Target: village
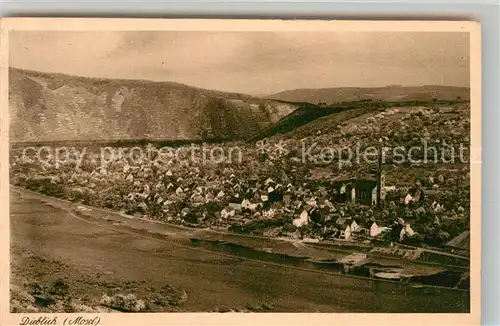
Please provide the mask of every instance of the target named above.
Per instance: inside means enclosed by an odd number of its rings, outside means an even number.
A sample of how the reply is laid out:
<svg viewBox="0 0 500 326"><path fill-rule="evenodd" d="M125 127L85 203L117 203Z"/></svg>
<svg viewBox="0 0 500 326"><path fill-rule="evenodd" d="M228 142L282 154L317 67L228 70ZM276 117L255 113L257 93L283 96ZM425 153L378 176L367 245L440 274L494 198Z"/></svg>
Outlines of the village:
<svg viewBox="0 0 500 326"><path fill-rule="evenodd" d="M156 160L140 160L133 165L120 158L99 163L99 151L89 153L79 168L69 165L56 166L23 161L21 149L11 151L11 184L49 195L92 206L110 209L131 215L198 228L205 228L263 236L290 238L303 241L393 245L398 243L417 246L442 247L455 238L468 232L470 194L467 175L470 167L466 164L435 166L398 166L394 164L368 164L338 168L301 161L289 152L281 153L277 150L264 151L253 144L241 142L226 145L241 148L244 159L240 162L193 162L183 159L172 159L167 162ZM209 148L220 144L206 144Z"/></svg>
<svg viewBox="0 0 500 326"><path fill-rule="evenodd" d="M207 21L172 20L143 25L144 21L103 24L83 20L53 29L42 24L23 29L24 19L5 22L7 56L3 66L5 104L3 166L8 178L5 217L8 276L5 272L7 325L57 322L39 315L62 314L62 324L105 323L110 313L118 319L167 317L182 314L211 313L215 319L222 313L254 314L307 313L324 319L342 314L389 314L452 315L459 312L472 323L479 321L478 280L484 270L478 260L481 238L481 216L481 174L482 170L480 61L481 24L477 22L378 22L357 23L283 18L261 22L223 20L216 26ZM77 314L91 314L86 320ZM485 198L495 196L488 190Z"/></svg>

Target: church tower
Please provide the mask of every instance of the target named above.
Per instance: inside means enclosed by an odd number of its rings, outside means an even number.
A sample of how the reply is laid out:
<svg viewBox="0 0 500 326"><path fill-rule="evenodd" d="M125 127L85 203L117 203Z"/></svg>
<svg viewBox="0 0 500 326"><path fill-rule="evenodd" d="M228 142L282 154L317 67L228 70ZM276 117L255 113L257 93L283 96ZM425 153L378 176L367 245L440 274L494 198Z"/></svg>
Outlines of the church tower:
<svg viewBox="0 0 500 326"><path fill-rule="evenodd" d="M384 190L385 186L385 175L383 167L383 163L382 159L383 155L380 151L379 155L377 173L376 178L377 186L377 190L376 199L377 207L380 208L382 207L382 201L385 196Z"/></svg>

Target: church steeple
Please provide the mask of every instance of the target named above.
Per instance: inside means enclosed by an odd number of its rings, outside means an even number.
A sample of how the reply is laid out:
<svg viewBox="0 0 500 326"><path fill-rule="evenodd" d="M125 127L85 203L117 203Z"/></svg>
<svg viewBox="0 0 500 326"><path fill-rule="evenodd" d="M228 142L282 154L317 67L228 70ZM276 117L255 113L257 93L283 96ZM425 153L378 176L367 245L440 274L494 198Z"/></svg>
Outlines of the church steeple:
<svg viewBox="0 0 500 326"><path fill-rule="evenodd" d="M382 206L382 190L385 186L385 175L383 169L383 147L379 152L378 164L376 176L377 186L377 192L376 196L377 208L381 208Z"/></svg>

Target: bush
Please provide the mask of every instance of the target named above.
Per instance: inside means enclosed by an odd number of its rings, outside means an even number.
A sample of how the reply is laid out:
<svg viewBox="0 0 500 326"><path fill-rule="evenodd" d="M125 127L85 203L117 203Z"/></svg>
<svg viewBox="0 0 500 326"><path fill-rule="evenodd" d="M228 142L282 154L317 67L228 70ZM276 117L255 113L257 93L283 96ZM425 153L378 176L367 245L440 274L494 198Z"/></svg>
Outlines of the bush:
<svg viewBox="0 0 500 326"><path fill-rule="evenodd" d="M259 153L257 156L258 161L262 163L265 163L269 158L269 157L268 153L264 152L263 153Z"/></svg>
<svg viewBox="0 0 500 326"><path fill-rule="evenodd" d="M153 293L151 300L152 303L159 306L178 306L187 301L188 297L187 292L181 289L178 289L169 285L165 285L159 289L151 289Z"/></svg>
<svg viewBox="0 0 500 326"><path fill-rule="evenodd" d="M219 203L215 202L210 202L205 204L204 204L199 207L201 211L204 211L208 216L212 216L217 212L219 212L225 207Z"/></svg>
<svg viewBox="0 0 500 326"><path fill-rule="evenodd" d="M64 280L60 279L59 279L54 282L49 290L49 294L53 295L57 297L64 298L68 296L69 294L69 286Z"/></svg>
<svg viewBox="0 0 500 326"><path fill-rule="evenodd" d="M163 204L158 204L156 201L151 203L148 206L147 214L152 217L161 217L163 214Z"/></svg>
<svg viewBox="0 0 500 326"><path fill-rule="evenodd" d="M232 226L228 229L231 231L246 233L249 233L254 232L260 229L272 228L281 227L287 224L289 224L283 219L266 220L268 219L264 220L258 220L252 221L244 225L240 226Z"/></svg>
<svg viewBox="0 0 500 326"><path fill-rule="evenodd" d="M30 179L26 180L26 184L25 187L30 190L41 193L48 196L59 197L64 197L65 193L64 187L58 184L52 182L51 178L39 178L37 179Z"/></svg>
<svg viewBox="0 0 500 326"><path fill-rule="evenodd" d="M292 225L294 224L288 223L283 225L281 230L283 233L288 232L295 232L297 230L296 226Z"/></svg>
<svg viewBox="0 0 500 326"><path fill-rule="evenodd" d="M117 294L111 297L107 295L103 295L100 302L103 306L105 306L123 311L136 312L146 311L147 307L144 301L136 298L134 294L123 295L121 294Z"/></svg>
<svg viewBox="0 0 500 326"><path fill-rule="evenodd" d="M72 201L77 202L79 202L86 205L91 205L92 201L93 203L93 198L91 193L85 190L76 189L72 189L69 193L69 197Z"/></svg>

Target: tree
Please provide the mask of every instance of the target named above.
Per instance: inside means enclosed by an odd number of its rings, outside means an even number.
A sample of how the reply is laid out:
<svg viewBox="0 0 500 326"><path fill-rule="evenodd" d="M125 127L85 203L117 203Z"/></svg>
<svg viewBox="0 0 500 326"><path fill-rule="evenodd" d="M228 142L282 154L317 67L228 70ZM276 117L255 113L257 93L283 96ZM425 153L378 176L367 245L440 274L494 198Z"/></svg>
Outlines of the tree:
<svg viewBox="0 0 500 326"><path fill-rule="evenodd" d="M303 225L299 227L298 226L298 230L300 234L300 239L303 239L304 235L307 234L308 230L308 226L307 225Z"/></svg>

